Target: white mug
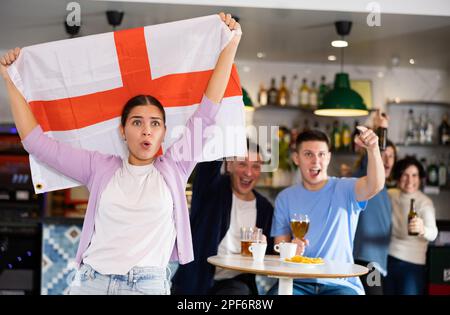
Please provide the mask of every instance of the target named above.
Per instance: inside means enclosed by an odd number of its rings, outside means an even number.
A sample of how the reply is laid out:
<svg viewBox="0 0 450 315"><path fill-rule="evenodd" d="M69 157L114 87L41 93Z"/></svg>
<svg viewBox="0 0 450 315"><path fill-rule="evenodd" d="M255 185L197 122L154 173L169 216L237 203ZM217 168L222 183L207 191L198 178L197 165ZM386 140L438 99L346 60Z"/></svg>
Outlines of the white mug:
<svg viewBox="0 0 450 315"><path fill-rule="evenodd" d="M264 259L267 246L267 243L252 243L249 248L249 251L252 253L253 259L256 262L263 262Z"/></svg>
<svg viewBox="0 0 450 315"><path fill-rule="evenodd" d="M284 243L279 243L275 245L274 246L274 250L279 253L280 253L280 257L281 259L290 258L296 255L297 245L296 243L290 243L282 242Z"/></svg>

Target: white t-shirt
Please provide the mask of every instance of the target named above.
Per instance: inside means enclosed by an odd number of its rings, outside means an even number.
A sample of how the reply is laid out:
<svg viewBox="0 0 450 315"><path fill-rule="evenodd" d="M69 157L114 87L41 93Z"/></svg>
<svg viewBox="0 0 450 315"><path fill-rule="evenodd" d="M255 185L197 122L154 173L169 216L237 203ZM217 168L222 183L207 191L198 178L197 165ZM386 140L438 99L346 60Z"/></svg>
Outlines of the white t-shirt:
<svg viewBox="0 0 450 315"><path fill-rule="evenodd" d="M412 193L404 193L397 189L390 189L388 192L391 199L392 207L392 225L391 240L389 250L389 255L401 260L415 264L426 265L426 255L428 247L428 242L436 240L438 232L436 223L434 206L432 200L420 191ZM424 235L420 236L412 236L408 235L408 215L411 199L415 199L416 207L416 211L419 217L422 218L424 225Z"/></svg>
<svg viewBox="0 0 450 315"><path fill-rule="evenodd" d="M240 227L252 227L256 226L256 199L249 201L245 201L240 199L233 194L232 199L232 206L230 218L230 226L224 237L220 243L218 249L218 255L233 254L239 254L241 249L240 236ZM216 267L214 279L216 280L229 279L241 274L242 272L224 269L222 268Z"/></svg>
<svg viewBox="0 0 450 315"><path fill-rule="evenodd" d="M125 275L132 268L136 266L145 267L166 267L170 259L176 237L176 232L173 215L173 200L169 189L162 176L153 164L142 166L129 165L128 160L124 160L122 167L117 170L106 187L101 196L95 218L95 230L90 244L83 256L83 262L90 265L95 270L103 274Z"/></svg>

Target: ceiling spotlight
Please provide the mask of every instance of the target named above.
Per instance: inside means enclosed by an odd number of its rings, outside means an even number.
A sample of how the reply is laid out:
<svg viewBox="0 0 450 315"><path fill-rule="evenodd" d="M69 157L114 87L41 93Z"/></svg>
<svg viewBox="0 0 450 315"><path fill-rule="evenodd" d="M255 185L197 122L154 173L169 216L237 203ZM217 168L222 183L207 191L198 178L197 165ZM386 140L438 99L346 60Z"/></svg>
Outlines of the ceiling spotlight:
<svg viewBox="0 0 450 315"><path fill-rule="evenodd" d="M328 57L328 61L336 61L337 59L335 55L329 55Z"/></svg>
<svg viewBox="0 0 450 315"><path fill-rule="evenodd" d="M415 61L412 57L410 60L409 58L409 63L412 65L416 64L415 63Z"/></svg>
<svg viewBox="0 0 450 315"><path fill-rule="evenodd" d="M394 67L395 67L399 66L400 62L400 58L397 56L393 56L390 61L391 61L391 66Z"/></svg>
<svg viewBox="0 0 450 315"><path fill-rule="evenodd" d="M331 43L332 46L337 48L341 48L346 47L348 46L348 42L344 40L333 40Z"/></svg>
<svg viewBox="0 0 450 315"><path fill-rule="evenodd" d="M264 58L265 58L266 54L263 52L258 52L257 55L257 57L261 59Z"/></svg>

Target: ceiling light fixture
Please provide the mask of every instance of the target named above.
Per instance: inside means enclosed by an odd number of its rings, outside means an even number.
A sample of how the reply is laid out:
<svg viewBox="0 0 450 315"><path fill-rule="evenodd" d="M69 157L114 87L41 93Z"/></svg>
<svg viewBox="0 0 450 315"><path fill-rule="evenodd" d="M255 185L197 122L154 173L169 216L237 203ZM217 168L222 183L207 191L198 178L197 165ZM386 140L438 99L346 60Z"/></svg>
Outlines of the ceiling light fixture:
<svg viewBox="0 0 450 315"><path fill-rule="evenodd" d="M322 102L314 112L316 115L323 116L345 117L356 116L363 116L368 115L369 112L361 96L355 91L350 88L350 82L348 73L343 73L344 54L344 50L342 47L340 60L341 66L341 71L335 75L334 87L332 90L325 94ZM336 31L342 38L350 33L352 22L350 21L339 21L335 23Z"/></svg>
<svg viewBox="0 0 450 315"><path fill-rule="evenodd" d="M337 48L341 48L346 47L348 46L348 42L344 40L333 40L331 43L332 46Z"/></svg>

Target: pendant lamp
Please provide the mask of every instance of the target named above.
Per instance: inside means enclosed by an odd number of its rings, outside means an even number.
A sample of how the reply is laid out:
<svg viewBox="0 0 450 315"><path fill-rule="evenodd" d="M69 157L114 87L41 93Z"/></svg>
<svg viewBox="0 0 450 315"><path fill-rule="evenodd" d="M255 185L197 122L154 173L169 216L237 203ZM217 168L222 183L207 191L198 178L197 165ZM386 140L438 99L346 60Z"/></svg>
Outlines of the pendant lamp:
<svg viewBox="0 0 450 315"><path fill-rule="evenodd" d="M316 115L323 116L346 117L357 116L364 116L369 114L369 112L362 97L355 91L351 89L349 75L343 71L344 56L343 51L344 48L341 48L341 71L335 75L334 88L324 95L322 104L319 104L318 108L314 112ZM350 33L352 22L348 21L339 21L335 23L337 32L342 38Z"/></svg>

